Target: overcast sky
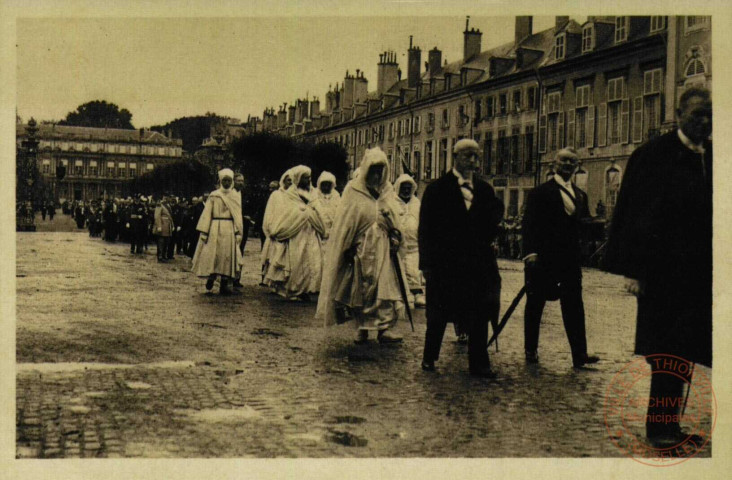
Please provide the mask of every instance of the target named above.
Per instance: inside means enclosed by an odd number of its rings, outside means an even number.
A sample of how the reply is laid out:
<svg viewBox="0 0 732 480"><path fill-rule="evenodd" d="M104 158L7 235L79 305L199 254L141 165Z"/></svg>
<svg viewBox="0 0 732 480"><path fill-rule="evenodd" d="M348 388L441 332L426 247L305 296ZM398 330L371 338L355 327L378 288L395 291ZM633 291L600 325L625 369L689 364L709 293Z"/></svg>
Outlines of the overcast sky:
<svg viewBox="0 0 732 480"><path fill-rule="evenodd" d="M369 81L369 91L375 90L377 55L387 49L396 50L402 72L406 76L406 52L411 34L422 51L422 69L429 49L438 46L449 63L462 57L462 34L465 24L465 16L450 17L186 18L177 19L155 18L20 18L17 24L17 94L18 114L26 121L32 116L39 120L59 120L82 103L97 99L109 101L131 111L133 124L140 128L165 123L179 117L215 113L245 120L249 114L261 116L264 108L315 95L323 99L329 85L342 80L346 71L362 70ZM514 17L471 17L470 26L483 30L482 50L514 40ZM553 26L554 17L534 17L534 32ZM581 22L587 17L572 17Z"/></svg>

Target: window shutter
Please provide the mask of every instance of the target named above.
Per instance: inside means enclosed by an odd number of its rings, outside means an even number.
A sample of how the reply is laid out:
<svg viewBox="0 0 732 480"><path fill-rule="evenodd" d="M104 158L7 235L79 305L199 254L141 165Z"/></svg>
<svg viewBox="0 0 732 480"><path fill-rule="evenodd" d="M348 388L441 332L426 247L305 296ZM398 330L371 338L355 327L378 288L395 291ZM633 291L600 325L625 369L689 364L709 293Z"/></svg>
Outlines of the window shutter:
<svg viewBox="0 0 732 480"><path fill-rule="evenodd" d="M598 116L597 121L598 125L597 138L597 146L605 146L607 142L607 103L601 103L598 107Z"/></svg>
<svg viewBox="0 0 732 480"><path fill-rule="evenodd" d="M547 133L547 115L541 115L539 125L539 153L546 153Z"/></svg>
<svg viewBox="0 0 732 480"><path fill-rule="evenodd" d="M595 106L591 104L588 108L587 117L586 121L587 121L586 138L585 147L595 147Z"/></svg>
<svg viewBox="0 0 732 480"><path fill-rule="evenodd" d="M621 143L626 145L629 141L630 107L630 101L627 99L623 99L621 105Z"/></svg>
<svg viewBox="0 0 732 480"><path fill-rule="evenodd" d="M633 143L639 143L642 141L643 135L642 123L643 119L643 96L638 96L633 99L633 118L632 122L633 132L632 139Z"/></svg>
<svg viewBox="0 0 732 480"><path fill-rule="evenodd" d="M575 109L570 109L567 114L568 115L567 124L567 146L574 148L575 144Z"/></svg>
<svg viewBox="0 0 732 480"><path fill-rule="evenodd" d="M558 114L558 138L557 144L560 149L565 147L565 112L560 111Z"/></svg>
<svg viewBox="0 0 732 480"><path fill-rule="evenodd" d="M497 137L495 140L491 142L491 174L495 174L499 173L497 170L497 150L499 141Z"/></svg>
<svg viewBox="0 0 732 480"><path fill-rule="evenodd" d="M517 148L517 153L518 173L520 174L524 172L524 154L523 156L524 148L524 140L523 142L524 136L522 135L518 135Z"/></svg>

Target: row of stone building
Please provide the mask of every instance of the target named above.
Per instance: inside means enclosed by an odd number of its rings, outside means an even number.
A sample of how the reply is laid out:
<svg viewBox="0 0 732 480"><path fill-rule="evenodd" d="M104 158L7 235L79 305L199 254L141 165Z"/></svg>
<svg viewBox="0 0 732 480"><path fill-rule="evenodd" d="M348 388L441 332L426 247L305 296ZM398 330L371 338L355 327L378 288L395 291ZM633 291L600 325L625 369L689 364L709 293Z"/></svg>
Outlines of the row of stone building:
<svg viewBox="0 0 732 480"><path fill-rule="evenodd" d="M127 181L155 168L159 165L182 159L182 140L146 129L135 130L64 126L56 124L41 124L36 126L34 121L31 124L16 124L17 150L27 138L30 130L38 141L37 166L49 191L44 194L55 201L66 200L80 200L87 201L101 197L110 198L128 195ZM61 166L65 174L62 179L57 178Z"/></svg>
<svg viewBox="0 0 732 480"><path fill-rule="evenodd" d="M557 16L554 27L534 33L530 15L515 18L515 39L484 51L481 31L465 24L463 58L453 63L444 63L439 48L430 49L423 69L421 49L409 41L406 79L402 76L395 51L379 55L376 89L369 92L368 81L361 71L347 72L343 82L328 90L322 110L319 99L298 99L293 105L263 111L262 129L317 142L335 141L346 147L353 168L367 148L378 146L388 154L393 178L408 168L422 186L452 168L452 145L461 138L472 137L482 146L482 172L506 203L508 215L518 215L529 190L553 173L550 166L557 150L569 145L577 149L583 162L575 182L589 193L592 210L600 200L611 212L627 160L632 151L644 141L674 126L675 105L682 91L692 84L711 88L711 17L690 16L641 16L589 17L581 24L567 16Z"/></svg>

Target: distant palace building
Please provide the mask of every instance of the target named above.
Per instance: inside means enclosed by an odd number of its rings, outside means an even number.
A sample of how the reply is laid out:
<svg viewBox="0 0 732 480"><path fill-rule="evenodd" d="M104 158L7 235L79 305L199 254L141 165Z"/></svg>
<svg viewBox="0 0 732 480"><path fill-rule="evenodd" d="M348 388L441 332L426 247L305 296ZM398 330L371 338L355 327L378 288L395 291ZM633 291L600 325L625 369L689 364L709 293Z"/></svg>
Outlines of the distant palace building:
<svg viewBox="0 0 732 480"><path fill-rule="evenodd" d="M393 180L407 166L422 186L452 168L452 147L457 140L467 137L476 139L483 149L482 172L507 205L507 215L518 215L529 190L552 174L551 163L559 149L569 145L577 149L583 164L576 177L577 184L588 192L592 211L600 200L611 214L627 160L634 149L651 137L675 127L674 109L681 92L690 85L711 86L711 17L685 16L594 16L581 24L565 16L557 16L553 27L534 34L531 16L516 16L514 41L484 51L481 47L482 32L465 24L463 58L447 64L437 46L428 52L423 70L421 49L410 42L407 57L406 75L402 75L395 52L385 52L379 57L376 90L368 91L368 81L360 71L350 73L327 92L322 111L319 99L299 99L293 104L265 110L262 118L263 130L317 142L336 141L346 148L353 169L367 148L380 146L389 156Z"/></svg>
<svg viewBox="0 0 732 480"><path fill-rule="evenodd" d="M135 130L64 126L53 124L39 124L36 136L39 141L38 152L38 168L46 184L51 186L52 199L82 200L86 201L103 197L110 198L129 195L125 182L153 169L158 165L180 160L182 156L182 140L170 138L160 133L145 129ZM18 147L26 136L26 124L17 124L16 138ZM62 165L66 168L66 176L61 180L57 180L56 169Z"/></svg>

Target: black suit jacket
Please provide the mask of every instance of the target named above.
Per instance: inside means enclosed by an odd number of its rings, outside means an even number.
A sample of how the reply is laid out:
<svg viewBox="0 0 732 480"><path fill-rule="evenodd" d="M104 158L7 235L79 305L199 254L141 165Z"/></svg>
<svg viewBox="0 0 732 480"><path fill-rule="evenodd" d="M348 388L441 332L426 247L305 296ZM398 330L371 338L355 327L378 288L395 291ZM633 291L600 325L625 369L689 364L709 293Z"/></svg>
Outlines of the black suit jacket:
<svg viewBox="0 0 732 480"><path fill-rule="evenodd" d="M504 207L501 201L497 199L491 186L478 179L474 179L474 196L470 210L466 209L463 196L457 178L452 172L448 173L428 186L422 197L418 235L420 258L420 269L431 272L427 278L427 317L429 322L454 321L469 325L475 322L486 322L490 319L497 320L500 301L500 278L492 244L498 232L498 225L503 215Z"/></svg>
<svg viewBox="0 0 732 480"><path fill-rule="evenodd" d="M696 154L684 146L675 130L653 140L635 150L627 165L612 220L604 264L608 271L640 280L644 283L646 293L638 298L638 319L636 333L636 353L644 355L656 353L674 354L691 361L711 365L712 357L712 171L713 163L711 142L705 145L706 155Z"/></svg>
<svg viewBox="0 0 732 480"><path fill-rule="evenodd" d="M529 193L522 225L523 251L525 255L535 253L539 255L539 264L543 267L550 278L558 281L581 274L581 258L580 239L582 222L589 218L587 194L573 184L576 202L575 212L572 216L566 214L559 184L552 178Z"/></svg>

